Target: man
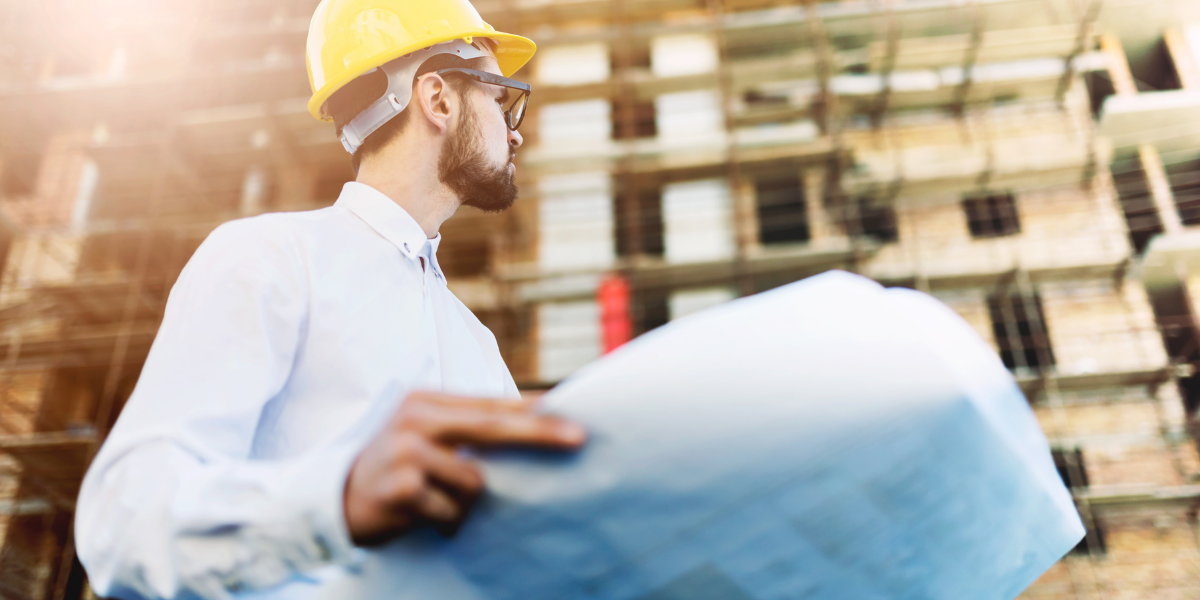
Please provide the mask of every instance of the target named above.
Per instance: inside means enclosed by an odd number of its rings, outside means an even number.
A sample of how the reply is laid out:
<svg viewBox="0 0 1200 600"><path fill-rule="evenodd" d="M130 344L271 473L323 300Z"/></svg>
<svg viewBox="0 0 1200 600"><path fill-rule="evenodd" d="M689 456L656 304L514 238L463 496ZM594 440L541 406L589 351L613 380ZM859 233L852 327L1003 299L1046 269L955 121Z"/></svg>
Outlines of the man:
<svg viewBox="0 0 1200 600"><path fill-rule="evenodd" d="M334 120L343 144L352 154L357 175L332 207L311 212L266 215L224 224L200 246L172 290L165 317L134 393L85 478L78 505L76 532L78 553L98 594L122 598L310 597L362 557L363 547L391 540L418 526L453 529L483 489L482 473L460 450L465 446L523 445L567 449L579 446L586 436L578 425L535 413L520 398L491 333L448 290L436 256L440 225L464 204L495 212L509 207L516 197L514 156L523 141L518 131L529 87L506 78L533 56L533 42L491 30L466 0L323 0L314 17L308 44L313 116Z"/></svg>

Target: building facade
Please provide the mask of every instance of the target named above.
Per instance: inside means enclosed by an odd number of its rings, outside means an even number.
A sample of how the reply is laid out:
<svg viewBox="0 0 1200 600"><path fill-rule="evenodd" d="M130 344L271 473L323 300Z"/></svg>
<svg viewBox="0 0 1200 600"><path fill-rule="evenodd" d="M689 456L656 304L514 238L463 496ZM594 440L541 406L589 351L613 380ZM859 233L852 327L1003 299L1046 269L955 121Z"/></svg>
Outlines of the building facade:
<svg viewBox="0 0 1200 600"><path fill-rule="evenodd" d="M1193 416L1200 403L1200 304L1200 8L1189 2L1077 2L1069 0L916 0L813 2L758 0L480 0L475 5L497 29L526 34L541 46L535 60L517 76L535 86L518 170L523 197L509 213L489 216L466 208L445 224L439 258L453 290L494 331L517 382L532 389L549 386L604 352L601 283L617 275L629 286L633 330L638 334L699 310L832 269L852 270L886 284L927 291L954 309L990 341L1021 384L1054 449L1055 459L1088 527L1088 538L1024 594L1028 598L1200 598L1200 469ZM208 232L226 220L264 212L327 207L354 173L331 128L309 117L302 48L315 0L124 2L101 13L98 3L15 3L0 8L0 105L11 118L0 120L0 435L0 598L80 598L90 594L69 540L73 505L82 471L131 391L178 271Z"/></svg>

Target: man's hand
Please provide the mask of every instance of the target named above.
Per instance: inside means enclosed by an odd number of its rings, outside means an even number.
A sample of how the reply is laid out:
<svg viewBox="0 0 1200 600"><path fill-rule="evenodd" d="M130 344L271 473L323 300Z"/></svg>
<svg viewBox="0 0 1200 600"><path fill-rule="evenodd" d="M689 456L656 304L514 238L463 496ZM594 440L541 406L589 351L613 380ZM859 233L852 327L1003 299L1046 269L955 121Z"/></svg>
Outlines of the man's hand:
<svg viewBox="0 0 1200 600"><path fill-rule="evenodd" d="M379 544L422 524L429 524L450 531L460 523L472 503L484 489L483 476L478 466L456 452L460 446L519 446L567 450L577 448L585 441L586 433L580 426L554 417L534 413L530 403L462 397L436 393L416 392L408 396L387 425L360 453L350 471L344 493L344 512L351 538L359 545Z"/></svg>

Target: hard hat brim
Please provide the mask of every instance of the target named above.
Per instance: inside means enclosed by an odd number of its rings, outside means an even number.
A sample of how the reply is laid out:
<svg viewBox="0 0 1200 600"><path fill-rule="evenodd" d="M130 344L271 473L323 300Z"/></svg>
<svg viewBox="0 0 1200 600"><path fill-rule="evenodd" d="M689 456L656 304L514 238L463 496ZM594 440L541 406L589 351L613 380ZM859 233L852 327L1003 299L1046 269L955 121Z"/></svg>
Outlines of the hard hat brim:
<svg viewBox="0 0 1200 600"><path fill-rule="evenodd" d="M490 28L459 31L441 36L430 37L423 40L423 47L458 39L470 37L489 38L496 43L495 54L502 76L509 77L527 64L536 51L536 44L531 40L522 36L494 31ZM325 116L322 109L326 101L337 91L354 79L373 69L421 48L400 47L393 50L362 59L347 65L347 69L329 81L312 95L307 106L312 117L325 121L332 121L332 118Z"/></svg>

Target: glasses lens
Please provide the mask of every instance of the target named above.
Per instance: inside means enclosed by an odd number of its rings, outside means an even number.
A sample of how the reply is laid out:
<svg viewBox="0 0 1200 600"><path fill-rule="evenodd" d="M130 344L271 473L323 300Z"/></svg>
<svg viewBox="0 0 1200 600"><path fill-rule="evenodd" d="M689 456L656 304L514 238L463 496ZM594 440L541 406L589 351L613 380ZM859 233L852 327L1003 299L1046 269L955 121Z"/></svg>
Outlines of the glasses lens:
<svg viewBox="0 0 1200 600"><path fill-rule="evenodd" d="M511 130L516 130L521 124L527 104L528 95L524 93L520 93L506 112L508 124Z"/></svg>

